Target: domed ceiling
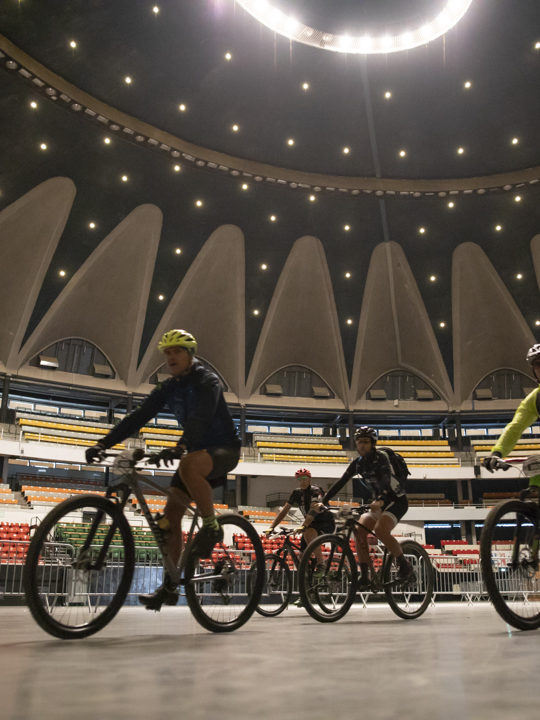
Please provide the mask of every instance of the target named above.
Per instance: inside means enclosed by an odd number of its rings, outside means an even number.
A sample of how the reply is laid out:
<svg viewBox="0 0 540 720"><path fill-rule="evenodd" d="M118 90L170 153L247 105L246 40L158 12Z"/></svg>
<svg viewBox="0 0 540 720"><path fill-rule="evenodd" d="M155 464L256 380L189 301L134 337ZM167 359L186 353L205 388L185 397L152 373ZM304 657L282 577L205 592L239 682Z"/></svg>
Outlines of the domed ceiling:
<svg viewBox="0 0 540 720"><path fill-rule="evenodd" d="M532 332L538 336L540 324L539 293L531 256L530 241L540 230L540 133L540 7L536 0L504 1L474 0L460 21L439 39L404 52L368 54L331 52L292 41L269 29L233 0L168 1L88 0L9 0L0 7L0 50L0 211L43 181L60 175L72 179L78 194L47 272L26 332L27 338L65 285L109 233L139 205L154 204L163 212L163 222L144 326L141 356L172 296L208 238L220 225L238 225L245 237L246 375L278 280L296 239L310 235L320 239L328 263L348 374L352 371L368 267L375 248L384 241L399 244L411 269L451 379L453 374L452 319L452 260L455 249L467 241L484 250ZM313 27L340 34L396 34L427 24L448 6L444 1L274 0L271 5Z"/></svg>

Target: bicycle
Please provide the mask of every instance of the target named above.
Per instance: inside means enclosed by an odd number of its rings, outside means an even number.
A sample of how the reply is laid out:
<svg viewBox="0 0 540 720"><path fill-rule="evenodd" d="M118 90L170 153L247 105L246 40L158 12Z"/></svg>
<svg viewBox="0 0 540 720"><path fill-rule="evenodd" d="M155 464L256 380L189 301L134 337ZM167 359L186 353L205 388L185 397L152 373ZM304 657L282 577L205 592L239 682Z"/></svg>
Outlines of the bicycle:
<svg viewBox="0 0 540 720"><path fill-rule="evenodd" d="M136 470L136 463L146 457L141 449L105 455L114 458L112 469L113 479L104 495L80 495L66 500L54 507L37 527L29 545L23 580L27 604L35 620L47 633L63 639L83 638L96 633L111 621L124 603L132 582L135 568L135 549L132 531L124 513L129 496L134 493L159 550L164 569L175 583L183 588L187 602L194 617L205 628L214 632L232 631L240 627L251 617L260 598L264 579L264 553L256 530L244 517L230 513L221 515L217 519L224 531L224 540L216 545L211 559L203 560L191 551L196 532L200 527L200 514L194 507L187 508L193 519L177 566L167 554L164 534L158 524L158 517L153 517L141 488L141 482L162 493L159 485ZM234 546L233 534L240 531L251 540L253 550L248 555ZM82 518L83 523L77 534L75 521Z"/></svg>
<svg viewBox="0 0 540 720"><path fill-rule="evenodd" d="M299 530L281 528L279 532L274 533L274 536L285 538L283 544L275 553L265 554L265 577L261 599L266 601L266 603L259 602L256 608L256 612L265 617L276 617L284 611L290 602L293 591L293 577L287 559L289 555L296 570L298 570L300 559L300 545L291 540L291 536L297 534Z"/></svg>
<svg viewBox="0 0 540 720"><path fill-rule="evenodd" d="M480 540L480 560L482 573L488 595L495 609L504 621L518 629L531 630L540 627L540 572L539 555L540 533L540 488L533 486L520 491L519 499L504 500L493 507L486 517ZM515 463L522 463L521 477L531 478L540 476L540 455L527 458L514 458L498 462L497 469L508 470Z"/></svg>
<svg viewBox="0 0 540 720"><path fill-rule="evenodd" d="M394 557L385 549L379 567L375 568L370 552L369 559L371 578L367 588L359 588L356 559L350 545L351 537L356 526L363 528L366 533L374 534L358 522L358 518L370 508L365 505L358 508L341 511L338 517L338 529L336 533L317 537L307 547L300 562L299 571L299 583L300 595L308 613L319 622L334 622L345 616L359 592L363 594L384 592L388 603L394 612L403 619L414 619L420 617L429 607L433 595L434 571L428 554L420 544L412 540L406 540L401 543L404 553L413 566L415 576L405 582L396 579L399 571ZM312 570L316 550L322 550L325 568Z"/></svg>

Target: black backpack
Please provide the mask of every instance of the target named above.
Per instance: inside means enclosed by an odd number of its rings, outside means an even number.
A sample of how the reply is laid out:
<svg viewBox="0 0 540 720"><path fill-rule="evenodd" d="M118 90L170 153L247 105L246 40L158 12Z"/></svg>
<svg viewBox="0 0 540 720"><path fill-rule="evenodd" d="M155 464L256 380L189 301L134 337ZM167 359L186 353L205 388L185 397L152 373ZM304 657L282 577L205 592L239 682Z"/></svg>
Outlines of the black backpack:
<svg viewBox="0 0 540 720"><path fill-rule="evenodd" d="M411 474L406 462L402 455L396 452L391 447L379 447L377 449L387 455L391 465L393 473L403 489L406 489L408 476Z"/></svg>

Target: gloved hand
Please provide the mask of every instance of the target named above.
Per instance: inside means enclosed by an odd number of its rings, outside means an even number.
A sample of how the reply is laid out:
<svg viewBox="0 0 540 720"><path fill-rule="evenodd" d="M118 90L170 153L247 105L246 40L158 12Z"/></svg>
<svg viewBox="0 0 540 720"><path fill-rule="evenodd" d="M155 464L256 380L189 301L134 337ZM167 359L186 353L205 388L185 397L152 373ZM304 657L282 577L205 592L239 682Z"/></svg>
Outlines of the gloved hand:
<svg viewBox="0 0 540 720"><path fill-rule="evenodd" d="M489 456L483 459L482 464L488 471L492 473L497 467L499 461L501 457L501 455L497 450Z"/></svg>
<svg viewBox="0 0 540 720"><path fill-rule="evenodd" d="M167 448L160 451L160 452L151 454L148 459L148 463L156 465L156 467L160 467L160 463L163 462L164 466L168 467L173 464L174 461L181 458L184 453L184 449L178 446L174 448Z"/></svg>
<svg viewBox="0 0 540 720"><path fill-rule="evenodd" d="M103 460L105 456L106 448L102 443L99 442L94 445L86 449L85 454L87 463L92 464Z"/></svg>
<svg viewBox="0 0 540 720"><path fill-rule="evenodd" d="M264 529L263 534L267 537L275 532L275 528L269 528L265 530Z"/></svg>

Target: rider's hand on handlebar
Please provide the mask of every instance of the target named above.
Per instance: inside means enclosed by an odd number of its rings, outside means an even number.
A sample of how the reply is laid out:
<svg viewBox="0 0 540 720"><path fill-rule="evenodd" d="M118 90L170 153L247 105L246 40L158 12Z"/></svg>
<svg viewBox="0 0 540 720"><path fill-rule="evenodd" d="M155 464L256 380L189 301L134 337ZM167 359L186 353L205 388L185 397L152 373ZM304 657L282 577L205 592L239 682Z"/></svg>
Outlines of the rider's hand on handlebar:
<svg viewBox="0 0 540 720"><path fill-rule="evenodd" d="M496 451L489 456L483 459L482 464L488 471L492 473L498 466L501 458L501 454Z"/></svg>
<svg viewBox="0 0 540 720"><path fill-rule="evenodd" d="M275 528L269 528L265 530L264 529L263 534L267 537L275 532Z"/></svg>
<svg viewBox="0 0 540 720"><path fill-rule="evenodd" d="M148 464L154 464L159 468L162 461L165 467L169 467L176 460L180 459L184 453L184 449L178 446L174 448L167 448L157 453L151 454L148 459Z"/></svg>
<svg viewBox="0 0 540 720"><path fill-rule="evenodd" d="M86 449L85 454L87 463L92 464L96 462L102 461L105 457L106 447L101 443L99 442L94 445Z"/></svg>

